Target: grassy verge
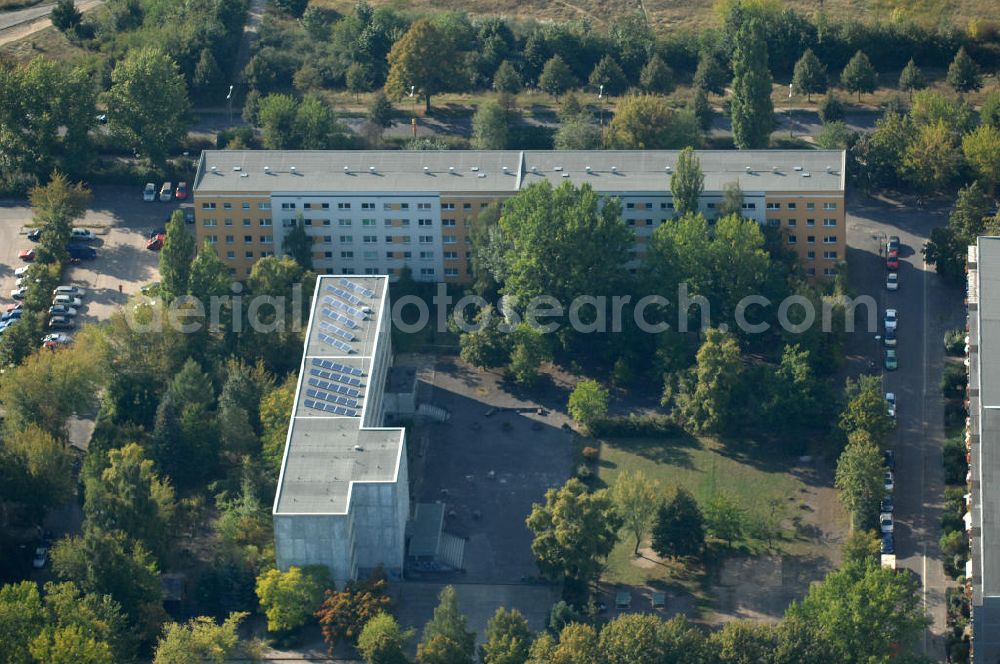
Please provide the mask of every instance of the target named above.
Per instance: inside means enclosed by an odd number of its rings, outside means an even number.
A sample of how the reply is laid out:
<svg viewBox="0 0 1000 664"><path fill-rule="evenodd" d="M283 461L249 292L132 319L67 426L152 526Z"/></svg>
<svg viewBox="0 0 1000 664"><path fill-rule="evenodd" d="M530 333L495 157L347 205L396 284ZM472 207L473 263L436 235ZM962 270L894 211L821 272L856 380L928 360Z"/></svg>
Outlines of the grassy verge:
<svg viewBox="0 0 1000 664"><path fill-rule="evenodd" d="M610 439L602 442L598 476L599 485L611 485L621 471L642 471L647 477L657 480L666 495L679 485L690 491L703 506L720 493L726 494L744 510L743 519L747 526L743 539L733 544L733 550L751 554L774 548L793 553L807 545L797 534L801 506L800 495L806 484L789 472L785 464L761 453L760 459L735 457L714 438L679 437L659 440L635 439ZM693 593L702 580L701 573L670 563L664 564L632 556L633 543L625 538L610 555L604 577L605 582L638 585L657 583L680 584ZM726 553L725 543L711 542L709 557ZM770 529L760 526L766 522L773 524Z"/></svg>

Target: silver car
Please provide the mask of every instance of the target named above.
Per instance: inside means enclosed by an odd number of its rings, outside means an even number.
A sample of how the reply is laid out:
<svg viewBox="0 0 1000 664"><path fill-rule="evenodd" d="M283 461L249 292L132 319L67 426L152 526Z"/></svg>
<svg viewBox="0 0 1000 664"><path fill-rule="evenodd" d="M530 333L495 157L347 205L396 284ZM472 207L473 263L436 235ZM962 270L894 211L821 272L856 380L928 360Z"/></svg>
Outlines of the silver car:
<svg viewBox="0 0 1000 664"><path fill-rule="evenodd" d="M81 298L86 295L85 289L76 286L62 285L64 286L59 286L53 290L53 296L64 295L68 295Z"/></svg>
<svg viewBox="0 0 1000 664"><path fill-rule="evenodd" d="M74 308L79 308L82 304L81 300L70 295L61 294L55 296L52 303L54 305L62 305Z"/></svg>

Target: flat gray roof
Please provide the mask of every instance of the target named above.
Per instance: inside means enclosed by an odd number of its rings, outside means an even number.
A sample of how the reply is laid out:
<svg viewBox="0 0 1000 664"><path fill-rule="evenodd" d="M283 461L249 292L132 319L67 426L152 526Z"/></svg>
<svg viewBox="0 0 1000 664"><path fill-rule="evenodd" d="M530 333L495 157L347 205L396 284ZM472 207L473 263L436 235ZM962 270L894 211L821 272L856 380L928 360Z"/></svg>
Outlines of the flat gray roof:
<svg viewBox="0 0 1000 664"><path fill-rule="evenodd" d="M383 386L369 384L379 331L378 326L387 301L388 277L323 275L317 279L305 344L305 348L274 506L274 514L343 514L348 511L352 484L356 482L394 482L397 477L403 444L403 428L362 428L371 390L381 390Z"/></svg>
<svg viewBox="0 0 1000 664"><path fill-rule="evenodd" d="M976 277L975 282L978 287L975 319L970 326L971 340L975 347L972 356L971 388L978 389L978 396L971 399L973 406L978 405L977 412L969 414L973 423L978 423L980 433L973 465L976 472L973 485L973 519L979 541L974 553L980 568L976 585L981 597L1000 596L1000 237L979 237L978 242Z"/></svg>
<svg viewBox="0 0 1000 664"><path fill-rule="evenodd" d="M588 183L601 193L668 192L671 173L679 151L297 151L203 150L194 186L195 194L285 193L296 194L360 193L373 194L510 194L544 178L556 185L568 180L577 185ZM736 181L745 192L843 192L845 152L821 150L730 150L726 151L696 151L705 177L705 191L721 191L725 185Z"/></svg>

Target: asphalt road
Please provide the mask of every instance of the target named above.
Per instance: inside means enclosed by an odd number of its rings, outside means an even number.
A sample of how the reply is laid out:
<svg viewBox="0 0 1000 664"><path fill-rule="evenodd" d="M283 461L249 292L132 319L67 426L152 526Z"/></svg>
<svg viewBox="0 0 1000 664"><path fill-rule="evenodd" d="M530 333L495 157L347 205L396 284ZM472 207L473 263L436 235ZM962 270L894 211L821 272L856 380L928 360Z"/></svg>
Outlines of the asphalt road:
<svg viewBox="0 0 1000 664"><path fill-rule="evenodd" d="M16 41L24 38L51 25L51 21L47 18L55 4L54 2L49 2L22 9L5 12L0 12L0 45ZM77 10L85 12L103 3L103 0L77 0Z"/></svg>
<svg viewBox="0 0 1000 664"><path fill-rule="evenodd" d="M945 589L957 583L945 575L938 545L944 486L941 450L944 442L943 403L939 385L944 358L943 337L945 330L965 324L961 289L944 284L931 267L924 264L921 250L933 227L947 222L948 207L918 209L902 204L853 196L848 208L848 258L850 262L850 280L857 293L871 295L879 305L878 335L884 333L881 320L886 308L898 309L897 350L899 369L893 372L883 372L884 389L897 394L897 427L887 443L896 453L895 493L895 546L898 566L915 571L921 580L921 596L933 623L921 642L925 653L943 662L946 609ZM890 293L885 288L885 263L879 249L888 235L899 235L902 244L898 291ZM860 324L850 343L851 358L860 366L872 357L883 367L884 346Z"/></svg>

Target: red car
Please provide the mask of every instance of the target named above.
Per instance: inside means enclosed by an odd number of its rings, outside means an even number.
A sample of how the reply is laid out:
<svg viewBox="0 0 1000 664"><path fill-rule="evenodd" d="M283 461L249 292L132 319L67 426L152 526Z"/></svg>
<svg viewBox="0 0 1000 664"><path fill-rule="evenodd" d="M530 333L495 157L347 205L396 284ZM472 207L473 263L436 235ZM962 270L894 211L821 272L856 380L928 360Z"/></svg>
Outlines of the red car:
<svg viewBox="0 0 1000 664"><path fill-rule="evenodd" d="M20 251L18 255L20 259L27 262L32 262L35 258L35 251L32 249L25 249Z"/></svg>
<svg viewBox="0 0 1000 664"><path fill-rule="evenodd" d="M886 261L887 268L890 270L898 270L899 266L899 260L897 251L889 251Z"/></svg>
<svg viewBox="0 0 1000 664"><path fill-rule="evenodd" d="M152 238L148 240L146 244L146 249L154 251L158 251L162 249L165 238L165 234L157 234Z"/></svg>
<svg viewBox="0 0 1000 664"><path fill-rule="evenodd" d="M180 200L185 200L187 196L187 182L180 182L177 187L175 193L175 199Z"/></svg>

